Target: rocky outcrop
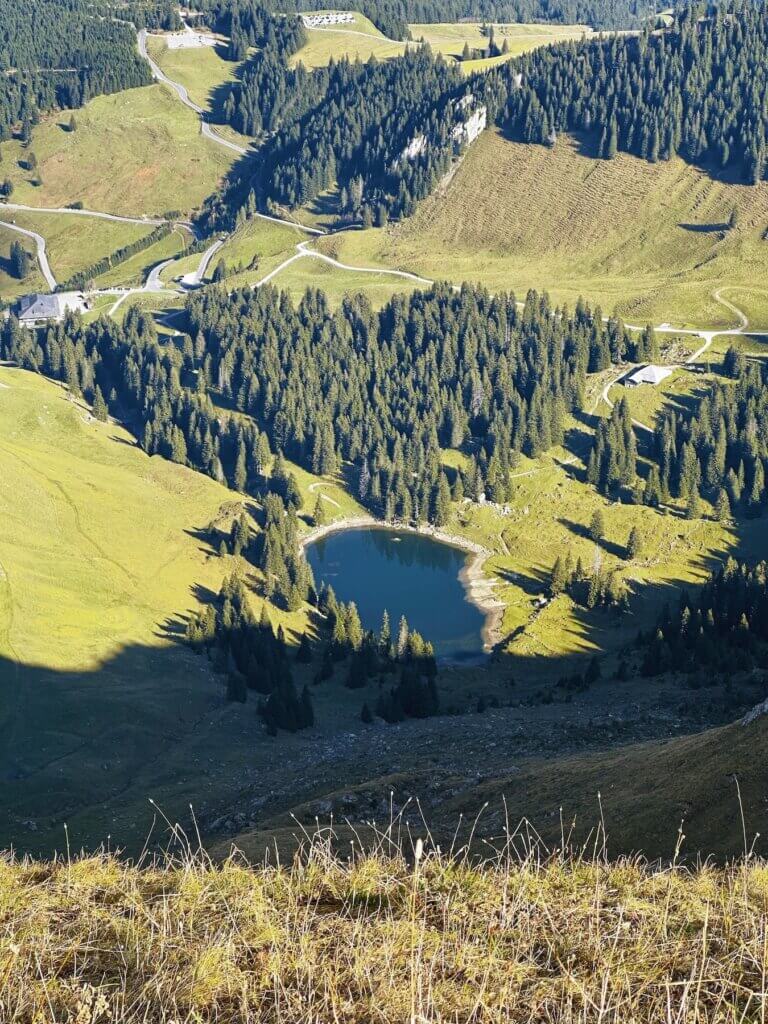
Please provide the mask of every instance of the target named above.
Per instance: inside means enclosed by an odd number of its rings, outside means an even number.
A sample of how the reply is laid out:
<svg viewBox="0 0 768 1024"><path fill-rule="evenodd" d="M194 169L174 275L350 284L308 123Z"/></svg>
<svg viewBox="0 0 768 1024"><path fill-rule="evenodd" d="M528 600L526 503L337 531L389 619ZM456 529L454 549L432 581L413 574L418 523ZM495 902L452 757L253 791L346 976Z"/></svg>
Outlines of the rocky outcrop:
<svg viewBox="0 0 768 1024"><path fill-rule="evenodd" d="M768 698L766 700L752 708L741 720L740 724L743 726L747 726L764 716L768 715Z"/></svg>

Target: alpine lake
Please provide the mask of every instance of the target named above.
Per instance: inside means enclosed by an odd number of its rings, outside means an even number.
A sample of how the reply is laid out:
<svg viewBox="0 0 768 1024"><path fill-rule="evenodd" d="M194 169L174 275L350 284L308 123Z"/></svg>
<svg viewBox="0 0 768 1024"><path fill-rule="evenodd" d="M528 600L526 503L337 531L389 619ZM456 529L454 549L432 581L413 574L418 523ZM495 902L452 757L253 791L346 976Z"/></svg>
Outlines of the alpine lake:
<svg viewBox="0 0 768 1024"><path fill-rule="evenodd" d="M404 615L409 626L433 644L436 657L442 661L461 662L481 660L484 655L483 629L486 615L469 599L461 575L471 555L465 551L424 534L387 528L363 527L342 530L325 535L306 546L306 555L318 585L324 582L331 586L340 602L355 601L364 628L379 631L384 610L389 614L393 636L397 633L400 617Z"/></svg>

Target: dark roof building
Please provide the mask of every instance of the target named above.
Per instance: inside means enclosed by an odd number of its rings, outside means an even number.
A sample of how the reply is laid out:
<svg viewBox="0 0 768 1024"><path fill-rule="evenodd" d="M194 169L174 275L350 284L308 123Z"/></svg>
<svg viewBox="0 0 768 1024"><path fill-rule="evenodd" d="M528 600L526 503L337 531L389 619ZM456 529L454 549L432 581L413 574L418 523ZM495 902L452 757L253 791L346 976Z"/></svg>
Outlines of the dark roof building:
<svg viewBox="0 0 768 1024"><path fill-rule="evenodd" d="M49 294L37 293L23 296L19 299L17 307L17 314L21 323L31 325L53 321L62 321L67 311L87 311L90 307L83 294L76 292L54 293Z"/></svg>

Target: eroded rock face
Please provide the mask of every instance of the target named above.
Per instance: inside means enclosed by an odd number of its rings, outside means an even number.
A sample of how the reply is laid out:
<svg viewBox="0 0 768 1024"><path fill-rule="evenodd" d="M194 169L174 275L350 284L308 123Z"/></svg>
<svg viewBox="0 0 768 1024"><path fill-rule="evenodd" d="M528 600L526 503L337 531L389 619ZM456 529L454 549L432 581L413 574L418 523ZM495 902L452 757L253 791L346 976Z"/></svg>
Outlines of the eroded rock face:
<svg viewBox="0 0 768 1024"><path fill-rule="evenodd" d="M763 716L768 715L768 698L766 700L752 708L742 719L740 724L743 726L747 726Z"/></svg>

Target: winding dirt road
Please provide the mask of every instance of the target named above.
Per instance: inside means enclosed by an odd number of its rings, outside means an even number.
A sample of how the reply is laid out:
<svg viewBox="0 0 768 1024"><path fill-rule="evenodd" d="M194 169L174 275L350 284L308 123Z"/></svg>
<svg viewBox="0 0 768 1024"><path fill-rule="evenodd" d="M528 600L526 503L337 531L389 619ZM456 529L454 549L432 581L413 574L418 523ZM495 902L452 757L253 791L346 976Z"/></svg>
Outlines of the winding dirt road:
<svg viewBox="0 0 768 1024"><path fill-rule="evenodd" d="M139 53L149 64L153 77L158 81L170 87L178 96L182 103L198 115L200 119L202 135L214 142L240 155L245 155L249 153L247 149L218 135L206 120L206 111L194 102L189 96L187 89L179 83L174 81L167 76L149 54L147 47L147 29L141 29L137 34Z"/></svg>
<svg viewBox="0 0 768 1024"><path fill-rule="evenodd" d="M315 259L326 263L336 268L350 272L390 276L394 276L427 285L433 285L433 281L410 272L378 267L355 266L343 263L325 254L309 248L309 241L303 241L296 246L297 251L285 260L259 281L254 283L253 287L258 288L268 283L290 265L303 258Z"/></svg>
<svg viewBox="0 0 768 1024"><path fill-rule="evenodd" d="M166 219L146 216L136 217L117 215L86 209L78 209L69 207L59 208L35 207L3 201L0 205L0 210L6 209L35 214L57 214L96 218L110 221L150 226L159 226L172 222ZM190 230L193 230L191 225L184 222L178 222Z"/></svg>
<svg viewBox="0 0 768 1024"><path fill-rule="evenodd" d="M726 307L737 316L740 326L736 328L715 330L676 329L665 323L653 329L657 333L667 333L691 335L701 338L703 342L697 349L686 358L684 365L690 365L696 363L709 348L715 336L737 336L749 333L749 322L744 312L728 300L721 297L721 288L712 293L716 301ZM591 412L595 412L601 400L607 405L610 410L614 409L614 404L609 397L609 391L625 374L627 370L623 370L618 375L607 382L593 408ZM632 423L637 429L653 434L653 428L639 421L633 419ZM636 326L627 324L630 329L637 330L643 329ZM765 336L766 332L754 331L756 335Z"/></svg>
<svg viewBox="0 0 768 1024"><path fill-rule="evenodd" d="M309 247L308 240L297 244L295 252L252 286L258 288L270 282L292 264L301 259L316 259L345 272L390 276L429 286L435 284L433 280L411 272L380 267L350 265ZM146 28L137 32L138 51L149 65L154 79L170 87L183 103L199 117L203 136L243 157L249 150L218 135L206 120L207 112L191 99L186 88L168 77L148 53ZM716 300L731 311L739 319L739 327L728 329L706 329L676 328L665 322L653 328L656 333L694 336L702 339L702 344L686 359L687 364L697 362L710 346L716 335L740 335L748 332L748 319L737 306L722 297L719 289L713 293ZM5 208L34 213L64 214L96 217L108 220L155 226L169 222L160 218L120 216L97 211L66 208L37 208L5 202ZM163 287L159 274L177 259L170 259L152 268L144 287L136 289L102 289L92 294L113 294L119 296L110 311L116 310L129 295L141 292L161 293L170 291ZM51 291L56 289L56 281L47 258L45 239L37 233L3 221L9 228L34 239L36 243L41 270ZM256 217L315 236L331 235L339 232L328 232L269 214L255 213ZM194 275L196 285L202 282L212 258L227 240L220 238L206 250ZM595 403L595 411L601 399L613 409L608 393L616 380L610 380ZM342 32L365 35L348 29L319 29L319 31ZM649 426L638 421L633 421L639 430L652 431ZM643 326L626 323L627 328L640 331ZM179 222L183 226L194 232L192 225Z"/></svg>
<svg viewBox="0 0 768 1024"><path fill-rule="evenodd" d="M57 287L57 283L50 266L47 255L45 239L39 234L35 232L6 221L0 219L0 223L10 230L35 240L37 252L37 258L40 270L51 292L55 291Z"/></svg>
<svg viewBox="0 0 768 1024"><path fill-rule="evenodd" d="M202 283L206 275L211 262L216 253L220 250L225 243L226 239L220 238L215 241L202 255L201 259L197 268L192 275L191 282L198 285Z"/></svg>

